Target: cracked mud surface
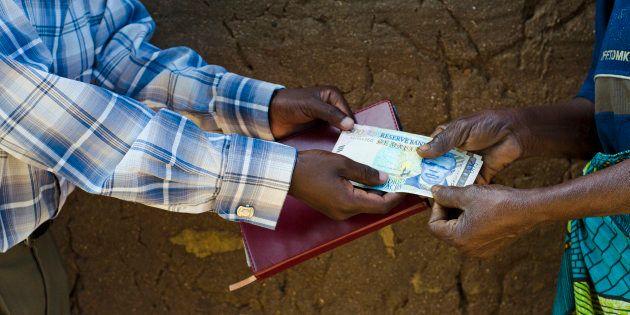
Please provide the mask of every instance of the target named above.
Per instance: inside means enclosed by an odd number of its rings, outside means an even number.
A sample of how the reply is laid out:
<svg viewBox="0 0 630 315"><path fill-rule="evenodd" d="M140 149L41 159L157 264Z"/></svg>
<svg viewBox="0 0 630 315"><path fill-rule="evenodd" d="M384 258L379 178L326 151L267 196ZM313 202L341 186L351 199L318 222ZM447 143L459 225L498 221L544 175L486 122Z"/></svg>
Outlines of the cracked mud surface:
<svg viewBox="0 0 630 315"><path fill-rule="evenodd" d="M428 134L439 124L477 110L547 104L573 96L589 66L592 39L593 1L309 1L205 1L145 1L158 26L154 41L160 47L183 45L194 47L210 63L223 65L233 72L294 87L321 84L338 85L355 109L383 98L391 98L397 106L406 131ZM267 280L229 294L227 286L250 275L238 239L238 227L211 214L197 215L175 214L122 201L75 192L52 227L68 268L72 292L73 312L89 314L127 314L166 313L233 314L237 313L292 314L377 314L542 314L550 311L562 247L563 223L541 227L517 241L497 257L485 261L463 257L431 236L426 229L427 213L421 214L318 257ZM495 182L516 187L550 186L577 175L582 161L533 159L520 162L502 172Z"/></svg>

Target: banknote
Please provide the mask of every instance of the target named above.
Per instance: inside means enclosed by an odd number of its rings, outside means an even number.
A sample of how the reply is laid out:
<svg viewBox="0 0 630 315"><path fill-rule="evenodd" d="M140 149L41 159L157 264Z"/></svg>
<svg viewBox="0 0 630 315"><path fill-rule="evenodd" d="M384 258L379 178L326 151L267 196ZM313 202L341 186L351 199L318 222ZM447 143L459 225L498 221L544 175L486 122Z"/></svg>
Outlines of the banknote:
<svg viewBox="0 0 630 315"><path fill-rule="evenodd" d="M354 130L342 132L332 151L343 155L353 160L389 174L389 178L387 182L379 186L370 187L357 183L352 183L356 186L390 192L404 192L428 197L432 197L430 188L435 185L462 186L473 184L481 168L483 162L481 156L457 149L453 149L439 157L431 159L423 159L417 155L416 148L431 141L433 138L404 132L361 125L355 125Z"/></svg>

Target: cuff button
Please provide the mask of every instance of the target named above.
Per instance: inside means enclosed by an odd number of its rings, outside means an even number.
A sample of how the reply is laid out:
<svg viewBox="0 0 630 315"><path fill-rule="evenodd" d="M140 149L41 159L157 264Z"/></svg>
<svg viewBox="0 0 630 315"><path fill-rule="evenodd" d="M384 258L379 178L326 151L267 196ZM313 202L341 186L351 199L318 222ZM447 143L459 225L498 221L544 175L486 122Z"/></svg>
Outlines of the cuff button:
<svg viewBox="0 0 630 315"><path fill-rule="evenodd" d="M246 206L239 206L236 211L237 216L243 218L248 218L253 217L254 213L254 207L253 207L249 205L244 205Z"/></svg>

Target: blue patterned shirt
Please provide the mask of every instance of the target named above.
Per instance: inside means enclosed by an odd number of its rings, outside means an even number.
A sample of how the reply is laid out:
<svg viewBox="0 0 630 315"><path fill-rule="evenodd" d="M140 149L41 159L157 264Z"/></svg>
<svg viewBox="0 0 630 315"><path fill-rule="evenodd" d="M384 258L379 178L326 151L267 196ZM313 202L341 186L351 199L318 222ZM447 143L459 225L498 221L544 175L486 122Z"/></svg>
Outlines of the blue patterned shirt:
<svg viewBox="0 0 630 315"><path fill-rule="evenodd" d="M142 4L133 0L93 1L4 1L0 2L0 231L0 250L4 252L24 239L41 224L57 215L67 196L76 186L88 192L114 197L176 212L198 213L212 211L225 219L243 221L274 229L288 189L296 157L295 149L268 140L273 140L268 121L268 106L274 91L283 87L233 74L219 66L209 65L193 50L182 47L161 50L148 42L155 28L154 22ZM235 209L249 204L256 210L252 215L238 216Z"/></svg>

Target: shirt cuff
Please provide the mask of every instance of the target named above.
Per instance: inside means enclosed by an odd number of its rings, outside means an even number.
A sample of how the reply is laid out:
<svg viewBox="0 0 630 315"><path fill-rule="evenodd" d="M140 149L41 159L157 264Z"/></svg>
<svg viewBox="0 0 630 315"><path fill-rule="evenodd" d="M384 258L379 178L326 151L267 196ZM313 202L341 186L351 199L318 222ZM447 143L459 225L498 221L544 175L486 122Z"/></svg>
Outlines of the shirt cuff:
<svg viewBox="0 0 630 315"><path fill-rule="evenodd" d="M224 158L226 164L223 170L221 187L215 200L215 207L218 215L228 220L245 222L271 229L275 228L291 182L291 178L297 157L297 153L294 148L281 144L232 134L227 149L227 154Z"/></svg>
<svg viewBox="0 0 630 315"><path fill-rule="evenodd" d="M228 72L223 75L220 80L218 85L215 98L213 99L214 105L210 107L214 109L218 125L225 134L235 133L252 137L268 140L273 140L269 122L268 111L272 96L276 90L284 88L283 86L270 83L249 78Z"/></svg>

